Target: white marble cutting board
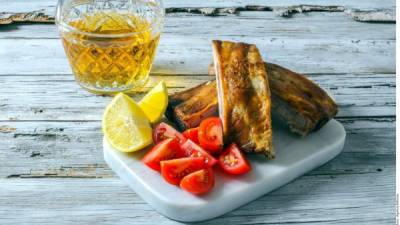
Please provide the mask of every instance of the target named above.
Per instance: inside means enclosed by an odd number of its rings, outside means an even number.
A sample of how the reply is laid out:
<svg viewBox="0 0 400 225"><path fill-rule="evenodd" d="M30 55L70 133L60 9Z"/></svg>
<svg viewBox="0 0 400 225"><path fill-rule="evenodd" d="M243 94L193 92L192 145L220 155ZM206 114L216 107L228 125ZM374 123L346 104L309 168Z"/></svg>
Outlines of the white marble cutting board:
<svg viewBox="0 0 400 225"><path fill-rule="evenodd" d="M111 147L104 138L103 143L105 160L112 170L139 195L160 213L174 220L189 222L207 220L222 215L251 201L258 198L308 172L332 159L340 153L343 147L346 134L342 125L335 120L330 120L322 129L303 138L290 133L287 128L279 124L274 124L273 137L276 159L268 160L261 156L251 155L249 157L253 170L248 174L241 176L231 176L224 174L217 169L215 186L211 192L201 197L193 195L165 182L160 174L148 168L140 161L146 150L130 154L118 152Z"/></svg>

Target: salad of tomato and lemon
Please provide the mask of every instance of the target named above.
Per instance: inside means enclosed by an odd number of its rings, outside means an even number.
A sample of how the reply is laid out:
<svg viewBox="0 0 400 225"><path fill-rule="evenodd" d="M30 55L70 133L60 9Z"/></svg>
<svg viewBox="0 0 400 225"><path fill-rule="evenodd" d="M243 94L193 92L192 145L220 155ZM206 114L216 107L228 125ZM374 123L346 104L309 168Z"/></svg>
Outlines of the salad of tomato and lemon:
<svg viewBox="0 0 400 225"><path fill-rule="evenodd" d="M109 143L117 150L124 152L133 152L153 144L152 148L142 157L142 162L151 169L160 173L163 178L167 183L179 186L184 190L196 195L205 194L213 188L215 181L214 168L219 167L228 174L235 175L240 175L251 171L251 165L237 145L233 143L224 143L222 121L217 117L210 117L203 120L198 127L185 130L181 133L165 122L156 123L164 115L168 102L168 94L165 83L162 81L147 94L138 104L128 96L121 93L115 96L104 112L102 125L104 134Z"/></svg>

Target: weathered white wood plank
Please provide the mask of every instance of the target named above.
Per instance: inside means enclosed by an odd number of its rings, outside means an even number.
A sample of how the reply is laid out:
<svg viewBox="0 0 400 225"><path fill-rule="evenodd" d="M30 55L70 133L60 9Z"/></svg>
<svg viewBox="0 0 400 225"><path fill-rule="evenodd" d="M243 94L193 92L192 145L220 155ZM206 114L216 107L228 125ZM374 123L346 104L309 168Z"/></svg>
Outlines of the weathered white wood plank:
<svg viewBox="0 0 400 225"><path fill-rule="evenodd" d="M100 121L83 122L45 122L33 121L31 122L0 122L0 126L5 131L7 127L10 132L0 132L0 162L1 160L0 178L25 178L64 177L87 178L101 178L113 176L103 160L101 125ZM336 174L373 173L392 168L395 164L395 136L394 131L395 127L394 118L378 119L366 118L364 119L339 119L344 125L348 135L343 153L330 163L312 172L311 174Z"/></svg>
<svg viewBox="0 0 400 225"><path fill-rule="evenodd" d="M340 5L311 5L303 3L299 5L280 6L272 5L244 5L228 7L181 7L183 6L175 7L166 7L165 10L166 14L179 13L200 14L206 16L210 16L214 17L216 16L237 15L242 12L269 11L273 12L277 16L289 18L296 14L308 14L314 12L344 12L344 14L340 14L350 17L353 21L365 22L388 23L395 23L396 21L394 6L389 8L378 8L368 9L350 8ZM37 10L28 12L0 12L0 25L14 24L17 25L23 23L55 23L54 13L54 9L46 6L45 8L41 8Z"/></svg>
<svg viewBox="0 0 400 225"><path fill-rule="evenodd" d="M2 177L0 189L0 200L4 205L0 210L0 217L6 222L21 223L26 222L42 224L53 222L60 224L75 222L87 223L91 222L117 224L129 221L139 224L151 224L155 219L163 224L174 224L175 222L164 218L155 212L137 196L117 180L111 179L78 179L82 178L105 178L113 176L102 161L100 128L97 122L80 123L61 123L14 122L2 124L12 125L16 128L15 132L3 133L1 140L8 140L0 144L2 153L6 155L1 171L10 171L8 166L17 171ZM394 217L394 158L394 119L386 119L366 120L342 120L348 133L347 141L344 151L338 158L277 191L223 217L208 222L208 224L221 223L241 223L245 221L249 223L272 223L285 222L289 223L312 222L324 224L373 222L379 220L380 224L392 224ZM14 136L18 144L15 148L9 145L13 140ZM74 180L54 179L73 176ZM22 179L38 177L43 179ZM17 161L21 168L15 167Z"/></svg>
<svg viewBox="0 0 400 225"><path fill-rule="evenodd" d="M311 15L301 14L296 14L290 19L275 16L273 12L266 12L242 12L238 15L234 15L215 17L205 17L201 15L184 13L174 14L167 14L163 35L178 35L188 36L216 38L222 37L227 38L235 37L239 38L247 36L258 37L263 37L271 39L303 39L324 39L328 38L333 39L370 40L384 39L395 40L395 24L361 23L357 23L350 18L343 15L345 12L333 13L322 12ZM59 38L57 31L56 26L51 24L43 25L38 24L34 25L18 25L0 26L0 31L8 31L6 32L0 32L0 39L7 38L22 38L26 39L33 38Z"/></svg>
<svg viewBox="0 0 400 225"><path fill-rule="evenodd" d="M395 73L395 40L370 40L360 41L327 39L323 40L309 39L282 39L278 41L269 38L248 36L243 38L231 37L220 37L218 38L239 41L244 41L256 44L261 51L265 61L277 63L302 73ZM70 69L60 40L48 40L38 39L28 41L19 39L5 39L0 41L0 69L0 74L60 74L70 73ZM210 43L213 38L191 37L185 38L179 35L165 35L161 37L161 41L153 69L153 73L176 74L206 74L208 65L211 61L211 50Z"/></svg>
<svg viewBox="0 0 400 225"><path fill-rule="evenodd" d="M250 1L242 0L211 0L207 1L199 0L194 0L190 1L184 0L165 0L164 3L165 7L230 7L250 5L280 6L290 6L303 4L306 5L320 5L325 6L336 5L343 6L347 8L355 8L364 10L368 10L380 8L381 9L394 8L396 4L396 0L385 0L381 1L371 0L365 0L361 1L357 0L332 0L328 1L320 0L287 0L289 1L271 0L267 1L261 0L254 0ZM33 11L43 9L49 13L54 13L55 9L56 1L52 0L37 0L33 1L17 0L10 1L6 0L0 0L0 11L7 12L22 12Z"/></svg>
<svg viewBox="0 0 400 225"><path fill-rule="evenodd" d="M78 86L75 82L72 75L64 75L0 76L0 87L5 87L1 89L0 102L0 120L100 120L104 108L112 98L108 97L97 96L87 92ZM339 75L323 74L315 74L308 76L331 93L338 104L340 109L338 116L340 117L375 116L395 116L395 74L343 74ZM151 75L149 82L142 91L147 91L161 80L165 80L170 93L191 87L214 78L206 75L189 76L165 75ZM134 99L140 100L144 93L133 94ZM15 91L19 89L25 90L23 92Z"/></svg>
<svg viewBox="0 0 400 225"><path fill-rule="evenodd" d="M305 5L322 5L326 6L333 5L338 5L350 8L357 8L366 10L370 9L383 8L390 8L395 7L396 2L393 0L383 0L378 2L374 0L366 0L362 1L354 0L332 0L328 1L322 0L288 0L284 1L276 0L267 0L269 1L261 0L254 0L250 1L246 0L212 0L208 1L196 0L191 1L181 0L165 0L165 7L223 7L251 5L256 5L279 6L288 6L304 4Z"/></svg>
<svg viewBox="0 0 400 225"><path fill-rule="evenodd" d="M219 218L201 223L202 224L297 224L301 223L312 224L393 224L395 220L395 207L393 203L395 200L394 167L389 170L374 174L352 174L339 176L333 175L304 176L285 186L261 198ZM118 179L2 179L0 187L0 223L5 224L140 224L182 224L163 217L155 211Z"/></svg>
<svg viewBox="0 0 400 225"><path fill-rule="evenodd" d="M172 91L192 86L212 78L205 75L211 58L210 40L214 38L246 41L256 43L262 51L265 59L303 73L309 73L310 77L332 93L341 107L340 117L348 133L344 151L338 158L275 192L224 216L201 224L275 224L279 223L334 224L393 224L395 220L395 193L394 189L395 161L395 96L395 37L393 24L373 24L356 22L341 12L296 14L290 19L281 18L270 12L244 12L235 15L212 17L181 13L169 14L151 81L144 90L164 78ZM112 173L102 160L100 119L101 111L110 98L92 95L80 89L74 82L54 26L24 25L0 27L0 149L0 224L132 224L178 224L161 216L124 185ZM349 8L370 10L377 9L393 9L396 1L316 0L265 1L219 0L201 1L172 0L166 2L166 7L226 7L253 4L273 6L289 6L301 4L326 5L339 5ZM0 0L0 11L22 12L43 9L51 15L54 11L55 0L26 1L22 0Z"/></svg>

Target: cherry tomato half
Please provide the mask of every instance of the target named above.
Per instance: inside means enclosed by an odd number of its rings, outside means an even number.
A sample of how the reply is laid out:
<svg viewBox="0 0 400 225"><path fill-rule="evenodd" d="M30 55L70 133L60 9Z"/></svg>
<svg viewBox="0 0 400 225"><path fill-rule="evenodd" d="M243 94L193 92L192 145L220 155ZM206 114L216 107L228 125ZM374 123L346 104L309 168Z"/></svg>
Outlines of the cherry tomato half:
<svg viewBox="0 0 400 225"><path fill-rule="evenodd" d="M193 172L201 169L205 167L204 161L204 157L199 157L191 158L193 157L189 157L185 158L175 159L163 161L161 163L161 173L164 179L169 183L175 185L179 185L180 182L182 178L189 174Z"/></svg>
<svg viewBox="0 0 400 225"><path fill-rule="evenodd" d="M142 161L143 162L149 167L154 170L159 171L160 171L160 161L165 160L182 157L183 153L180 148L179 144L177 140L173 138L169 138L160 142L156 145L148 152L146 154L143 158Z"/></svg>
<svg viewBox="0 0 400 225"><path fill-rule="evenodd" d="M189 175L185 176L180 183L180 187L185 190L193 194L200 195L200 194L204 194L210 191L213 187L215 183L215 179L214 174L211 168L207 168L200 170L189 174Z"/></svg>
<svg viewBox="0 0 400 225"><path fill-rule="evenodd" d="M217 117L210 117L205 119L200 123L198 137L201 148L202 147L206 150L212 153L217 153L222 149L223 145L223 129L221 120Z"/></svg>
<svg viewBox="0 0 400 225"><path fill-rule="evenodd" d="M199 143L198 135L199 127L195 127L197 128L191 128L186 130L182 133L185 138L186 136L186 138L191 140L197 144Z"/></svg>
<svg viewBox="0 0 400 225"><path fill-rule="evenodd" d="M205 164L208 166L212 166L218 162L216 159L198 145L192 141L188 139L185 143L180 146L183 153L186 157L204 157Z"/></svg>
<svg viewBox="0 0 400 225"><path fill-rule="evenodd" d="M153 140L156 144L163 140L167 139L168 138L175 138L178 140L179 144L183 144L186 140L186 138L179 132L176 129L169 125L163 122L161 122L154 128L153 135Z"/></svg>
<svg viewBox="0 0 400 225"><path fill-rule="evenodd" d="M240 150L238 146L234 143L233 143L224 150L221 154L219 158L219 164L222 169L226 172L230 174L238 175L246 173L250 171L251 169L251 165Z"/></svg>

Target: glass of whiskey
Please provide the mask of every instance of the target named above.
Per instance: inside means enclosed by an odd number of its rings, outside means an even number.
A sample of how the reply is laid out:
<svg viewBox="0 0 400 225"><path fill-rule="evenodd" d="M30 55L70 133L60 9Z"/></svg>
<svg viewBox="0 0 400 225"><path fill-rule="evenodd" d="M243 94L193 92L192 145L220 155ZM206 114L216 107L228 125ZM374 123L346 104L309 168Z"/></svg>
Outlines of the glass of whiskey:
<svg viewBox="0 0 400 225"><path fill-rule="evenodd" d="M161 0L59 0L56 13L56 20L64 48L73 73L78 84L86 90L99 94L112 94L118 92L128 92L141 87L146 83L152 66L164 21L164 10Z"/></svg>

